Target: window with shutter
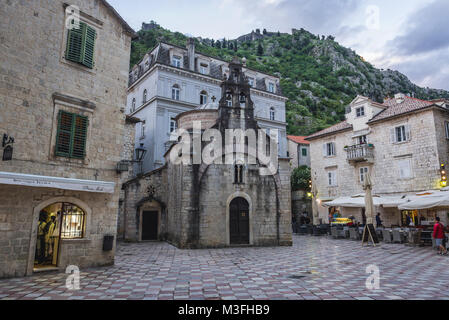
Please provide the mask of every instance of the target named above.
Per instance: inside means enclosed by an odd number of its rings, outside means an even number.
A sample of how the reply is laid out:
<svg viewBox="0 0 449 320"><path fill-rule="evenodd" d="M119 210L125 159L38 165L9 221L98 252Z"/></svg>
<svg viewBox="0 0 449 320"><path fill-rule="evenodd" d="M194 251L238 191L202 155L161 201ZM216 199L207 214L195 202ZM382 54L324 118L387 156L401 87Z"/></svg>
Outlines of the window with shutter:
<svg viewBox="0 0 449 320"><path fill-rule="evenodd" d="M58 124L56 142L56 148L55 152L57 156L80 159L84 159L85 155L88 122L88 118L86 117L67 112L61 110L58 115Z"/></svg>
<svg viewBox="0 0 449 320"><path fill-rule="evenodd" d="M83 65L87 67L92 69L94 66L94 54L96 34L96 30L85 23L81 21L78 29L72 29L68 30L66 53L66 59Z"/></svg>
<svg viewBox="0 0 449 320"><path fill-rule="evenodd" d="M410 159L406 159L402 160L399 160L398 163L399 175L401 179L407 179L412 178L412 174L411 161Z"/></svg>

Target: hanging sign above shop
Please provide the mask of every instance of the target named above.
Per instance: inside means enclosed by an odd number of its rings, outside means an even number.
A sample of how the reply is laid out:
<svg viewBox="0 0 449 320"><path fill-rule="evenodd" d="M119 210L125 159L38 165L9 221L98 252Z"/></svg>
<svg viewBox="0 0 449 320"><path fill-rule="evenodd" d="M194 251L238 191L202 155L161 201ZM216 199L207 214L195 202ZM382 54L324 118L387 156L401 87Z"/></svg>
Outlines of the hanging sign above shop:
<svg viewBox="0 0 449 320"><path fill-rule="evenodd" d="M0 172L0 184L17 185L33 187L55 188L58 189L79 191L99 193L114 193L115 183L111 182L84 180L64 178L45 176L30 175L18 173Z"/></svg>

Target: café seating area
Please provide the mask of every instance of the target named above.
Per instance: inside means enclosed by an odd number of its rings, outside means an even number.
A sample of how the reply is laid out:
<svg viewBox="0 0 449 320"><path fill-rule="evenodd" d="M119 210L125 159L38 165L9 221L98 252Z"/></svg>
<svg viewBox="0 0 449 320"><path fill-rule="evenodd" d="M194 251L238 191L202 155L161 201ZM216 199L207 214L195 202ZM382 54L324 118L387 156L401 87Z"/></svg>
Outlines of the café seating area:
<svg viewBox="0 0 449 320"><path fill-rule="evenodd" d="M392 244L404 244L414 246L424 246L435 247L435 242L432 236L433 231L429 228L425 229L419 228L403 228L395 226L397 227L386 228L382 227L380 228L376 228L376 234L380 242ZM361 241L363 234L364 227L335 226L331 226L328 224L316 225L318 226L306 225L301 225L296 228L297 233L301 235L324 236L330 236L334 239L346 239L356 241Z"/></svg>

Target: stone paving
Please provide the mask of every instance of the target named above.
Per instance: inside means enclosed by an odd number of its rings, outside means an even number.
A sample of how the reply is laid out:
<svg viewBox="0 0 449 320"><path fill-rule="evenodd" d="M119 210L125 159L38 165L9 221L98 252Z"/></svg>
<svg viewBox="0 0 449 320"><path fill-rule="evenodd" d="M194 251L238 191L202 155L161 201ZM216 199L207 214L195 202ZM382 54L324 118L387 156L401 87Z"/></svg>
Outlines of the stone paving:
<svg viewBox="0 0 449 320"><path fill-rule="evenodd" d="M295 236L293 247L261 248L236 248L197 250L180 250L166 243L143 243L133 244L119 243L115 266L82 270L80 282L81 289L76 291L67 290L65 286L67 274L59 273L41 274L25 278L0 280L0 300L16 299L59 300L103 299L160 300L202 300L206 299L241 300L285 299L302 300L354 299L358 300L429 299L449 299L449 258L440 256L430 248L409 247L401 244L383 244L379 247L361 247L361 243L348 240L337 240L325 237ZM380 268L380 290L368 290L365 285L368 275L365 268L372 264Z"/></svg>

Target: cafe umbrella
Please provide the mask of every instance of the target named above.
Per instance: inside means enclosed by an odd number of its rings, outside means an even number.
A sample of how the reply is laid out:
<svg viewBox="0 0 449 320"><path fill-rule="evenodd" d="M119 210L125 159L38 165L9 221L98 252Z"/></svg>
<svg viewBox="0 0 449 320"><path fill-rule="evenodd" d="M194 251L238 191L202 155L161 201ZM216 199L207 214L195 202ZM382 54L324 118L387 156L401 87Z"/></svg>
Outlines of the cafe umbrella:
<svg viewBox="0 0 449 320"><path fill-rule="evenodd" d="M368 173L364 178L364 183L363 188L365 191L365 211L367 219L367 222L364 228L362 239L362 247L365 242L371 241L374 246L379 242L373 225L374 207L372 192L372 183L370 174Z"/></svg>
<svg viewBox="0 0 449 320"><path fill-rule="evenodd" d="M313 183L311 192L312 194L312 203L313 221L313 225L318 225L319 223L319 218L318 205L317 200L318 202L317 194L318 196L318 191L315 183Z"/></svg>

